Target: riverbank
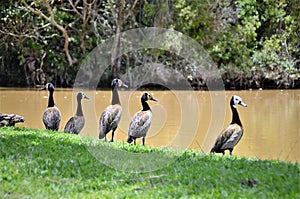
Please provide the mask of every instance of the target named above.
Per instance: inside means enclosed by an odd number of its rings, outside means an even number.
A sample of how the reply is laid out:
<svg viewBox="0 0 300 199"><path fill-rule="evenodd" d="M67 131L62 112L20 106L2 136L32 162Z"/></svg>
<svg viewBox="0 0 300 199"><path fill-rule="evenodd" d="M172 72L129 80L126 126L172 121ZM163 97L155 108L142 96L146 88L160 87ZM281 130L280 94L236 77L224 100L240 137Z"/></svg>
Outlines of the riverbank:
<svg viewBox="0 0 300 199"><path fill-rule="evenodd" d="M246 71L235 69L220 69L220 74L221 76L216 79L206 74L202 74L198 73L193 76L189 75L185 76L184 74L189 74L188 70L183 72L182 76L175 73L179 76L175 78L167 74L160 72L149 74L145 80L140 74L145 74L141 71L134 80L127 77L132 75L125 74L119 76L120 78L132 88L136 89L137 84L139 89L164 90L174 89L175 90L184 90L188 89L201 90L238 90L261 89L300 89L300 75L299 70L293 73L283 72L275 72L272 76L266 72L264 73L260 71ZM49 78L49 80L33 84L28 83L21 67L16 68L10 68L6 70L9 71L9 75L0 73L0 87L15 88L15 87L24 88L38 88L43 86L48 81L53 83L56 88L73 88L77 72L73 76L68 82L55 80L57 78ZM106 90L111 90L111 76L107 75L99 80L97 87L97 89ZM221 79L223 85L219 85ZM151 82L149 83L142 84L143 82ZM86 81L95 81L87 79ZM96 85L90 86L90 88Z"/></svg>
<svg viewBox="0 0 300 199"><path fill-rule="evenodd" d="M184 197L207 198L223 198L227 196L231 198L251 198L255 197L270 198L298 198L300 192L299 163L294 163L278 161L265 161L253 159L205 154L190 150L182 151L175 161L158 170L144 173L128 173L106 166L92 156L79 136L49 131L7 127L0 129L0 139L1 151L0 155L1 183L0 196L11 198L92 198L176 198ZM161 150L172 156L173 151L168 149L144 147L139 145L133 146L126 143L107 143L96 141L93 146L101 147L105 146L108 150L116 148L134 153L150 153Z"/></svg>

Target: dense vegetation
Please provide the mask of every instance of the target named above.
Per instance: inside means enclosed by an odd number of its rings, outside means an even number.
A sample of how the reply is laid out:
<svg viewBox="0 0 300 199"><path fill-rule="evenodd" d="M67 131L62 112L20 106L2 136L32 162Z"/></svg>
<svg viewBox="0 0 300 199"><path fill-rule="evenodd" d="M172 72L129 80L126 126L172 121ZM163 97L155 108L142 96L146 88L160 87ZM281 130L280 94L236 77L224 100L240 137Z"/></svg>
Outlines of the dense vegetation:
<svg viewBox="0 0 300 199"><path fill-rule="evenodd" d="M160 0L141 1L133 0L128 1L122 0L89 0L85 1L63 0L24 0L18 1L8 0L1 3L0 24L0 72L0 86L29 86L43 84L47 81L51 81L58 86L72 86L81 63L91 50L113 35L133 28L152 27L159 27L171 29L181 32L195 40L208 52L221 72L226 88L299 88L300 70L300 19L300 4L298 0L197 0L180 0L176 1ZM136 52L131 52L118 57L117 54L120 38L115 37L111 54L112 60L104 81L110 80L112 76L119 76L138 66L147 66L152 63L160 63L181 73L197 88L205 87L205 75L198 71L196 66L170 52L146 49ZM167 79L163 74L159 74L163 78Z"/></svg>
<svg viewBox="0 0 300 199"><path fill-rule="evenodd" d="M125 150L133 153L150 154L155 151L167 151L167 154L179 156L174 161L162 168L151 172L139 173L126 172L108 167L91 155L82 140L76 135L44 130L34 130L22 128L6 127L0 129L0 198L7 198L128 198L222 198L226 197L233 198L298 198L300 193L300 180L299 175L300 167L298 163L293 163L277 161L266 161L254 159L206 154L188 150L175 153L168 149L145 147L139 145L135 146L124 143L106 143L97 139L94 146L113 152L117 150ZM123 157L116 156L115 159L120 161Z"/></svg>

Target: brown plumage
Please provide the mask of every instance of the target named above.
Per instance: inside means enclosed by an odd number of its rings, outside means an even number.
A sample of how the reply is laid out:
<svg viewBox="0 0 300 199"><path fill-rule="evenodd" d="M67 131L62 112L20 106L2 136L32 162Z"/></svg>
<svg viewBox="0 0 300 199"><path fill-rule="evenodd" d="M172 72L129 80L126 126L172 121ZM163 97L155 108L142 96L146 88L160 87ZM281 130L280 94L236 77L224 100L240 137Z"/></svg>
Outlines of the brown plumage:
<svg viewBox="0 0 300 199"><path fill-rule="evenodd" d="M114 134L116 129L117 129L122 113L122 109L118 93L118 87L123 87L127 88L128 86L125 84L119 79L113 79L111 84L112 90L112 100L111 105L105 108L105 109L102 113L99 121L100 125L99 130L99 139L105 138L105 142L107 140L106 136L112 129L112 137L111 142L115 141L114 140Z"/></svg>
<svg viewBox="0 0 300 199"><path fill-rule="evenodd" d="M44 112L43 117L43 122L47 130L55 130L57 131L59 129L59 125L61 120L61 115L60 111L55 104L54 101L53 95L54 91L54 87L52 83L47 83L43 89L41 90L46 90L46 88L49 92L48 106Z"/></svg>
<svg viewBox="0 0 300 199"><path fill-rule="evenodd" d="M239 96L233 95L231 99L230 104L232 112L232 121L228 127L221 132L219 136L218 136L214 145L210 152L213 153L220 153L225 154L225 150L229 150L230 151L230 155L232 155L232 153L233 149L240 140L243 134L243 127L238 114L236 107L236 105L240 105L245 107L247 106L242 100Z"/></svg>
<svg viewBox="0 0 300 199"><path fill-rule="evenodd" d="M149 100L158 101L148 93L144 93L141 98L141 101L143 109L137 112L133 117L129 126L127 143L131 143L133 140L136 145L136 138L142 138L142 142L144 146L145 144L145 138L150 127L152 119L152 112L147 102L145 102Z"/></svg>
<svg viewBox="0 0 300 199"><path fill-rule="evenodd" d="M89 99L83 92L79 92L77 95L77 110L75 115L71 118L69 120L66 125L64 129L64 132L76 134L79 134L80 132L83 128L85 123L85 119L83 114L81 102L82 99Z"/></svg>

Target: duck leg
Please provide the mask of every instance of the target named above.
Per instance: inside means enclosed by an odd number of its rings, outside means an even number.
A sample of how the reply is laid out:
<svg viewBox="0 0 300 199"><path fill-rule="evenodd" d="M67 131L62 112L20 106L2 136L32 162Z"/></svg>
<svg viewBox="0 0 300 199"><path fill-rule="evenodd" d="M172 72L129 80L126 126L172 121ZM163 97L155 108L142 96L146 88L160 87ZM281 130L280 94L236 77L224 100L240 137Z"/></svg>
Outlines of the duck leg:
<svg viewBox="0 0 300 199"><path fill-rule="evenodd" d="M111 142L115 141L114 140L114 133L117 127L113 129L112 132L112 137Z"/></svg>
<svg viewBox="0 0 300 199"><path fill-rule="evenodd" d="M142 141L143 146L145 146L145 136L144 138L143 136Z"/></svg>

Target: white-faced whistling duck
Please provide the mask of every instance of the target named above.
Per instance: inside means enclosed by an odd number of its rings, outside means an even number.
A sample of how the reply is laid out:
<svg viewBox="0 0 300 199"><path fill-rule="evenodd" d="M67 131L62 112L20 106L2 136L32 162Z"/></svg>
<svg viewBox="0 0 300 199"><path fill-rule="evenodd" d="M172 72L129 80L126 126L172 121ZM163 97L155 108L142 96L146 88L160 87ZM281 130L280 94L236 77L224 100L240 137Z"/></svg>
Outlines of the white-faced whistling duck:
<svg viewBox="0 0 300 199"><path fill-rule="evenodd" d="M125 84L119 79L113 79L111 84L112 92L112 100L111 105L105 108L105 109L101 115L99 123L100 123L99 139L105 138L105 142L107 140L106 135L107 134L112 130L112 137L111 142L115 141L114 140L114 134L120 120L122 112L122 109L118 93L118 87L123 87L127 88L129 87Z"/></svg>
<svg viewBox="0 0 300 199"><path fill-rule="evenodd" d="M43 89L41 90L48 90L49 92L48 106L44 112L43 117L43 122L47 130L55 130L57 131L59 129L59 125L61 120L61 114L59 110L56 105L55 105L53 96L54 90L54 85L51 83L47 83Z"/></svg>
<svg viewBox="0 0 300 199"><path fill-rule="evenodd" d="M240 140L243 134L243 127L239 117L239 115L237 111L236 105L240 105L245 107L247 106L242 100L239 96L233 95L230 102L230 106L232 111L232 121L228 127L224 130L221 133L217 138L215 143L213 147L210 152L213 153L220 153L225 154L225 150L229 150L230 151L230 155L232 155L232 153L233 149Z"/></svg>
<svg viewBox="0 0 300 199"><path fill-rule="evenodd" d="M128 137L127 142L130 143L131 143L133 140L135 145L136 143L136 138L142 138L143 147L145 144L145 138L149 128L151 124L152 116L152 112L147 102L145 101L150 100L152 100L157 102L158 100L150 95L149 93L144 93L141 98L141 102L143 109L135 113L135 115L133 117L129 126Z"/></svg>
<svg viewBox="0 0 300 199"><path fill-rule="evenodd" d="M90 98L83 93L84 92L79 92L77 95L77 110L75 115L69 119L69 120L66 125L64 129L64 132L76 134L79 134L80 132L83 128L85 123L85 119L83 113L81 102L82 99L88 99Z"/></svg>

